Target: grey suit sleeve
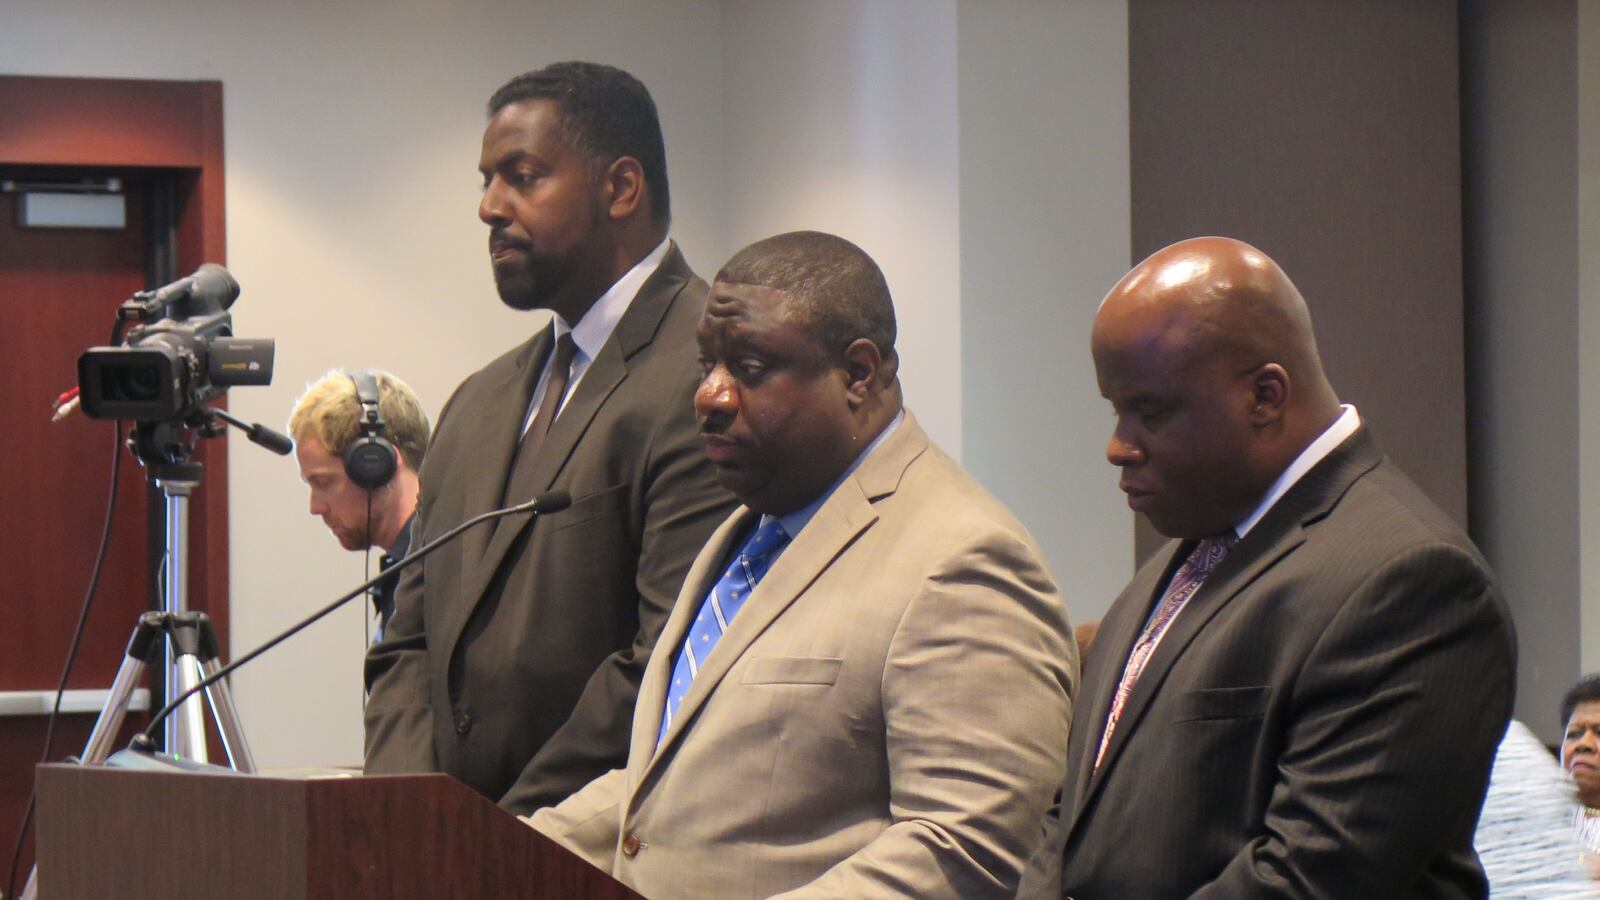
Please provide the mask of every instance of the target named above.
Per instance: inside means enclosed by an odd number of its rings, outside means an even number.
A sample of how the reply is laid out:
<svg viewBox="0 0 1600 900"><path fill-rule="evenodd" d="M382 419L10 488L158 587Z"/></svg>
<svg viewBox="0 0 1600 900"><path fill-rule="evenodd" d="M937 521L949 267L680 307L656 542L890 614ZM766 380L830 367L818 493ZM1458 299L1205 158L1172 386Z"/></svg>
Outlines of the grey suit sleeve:
<svg viewBox="0 0 1600 900"><path fill-rule="evenodd" d="M610 655L590 677L571 716L530 761L499 804L520 816L559 802L585 785L593 774L624 763L607 755L609 748L628 746L634 706L643 672L690 566L711 533L736 505L732 496L718 483L713 466L703 452L692 410L692 396L697 383L690 375L692 360L686 359L684 384L664 405L642 476L636 488L641 498L634 505L640 520L636 579L639 627L629 647Z"/></svg>
<svg viewBox="0 0 1600 900"><path fill-rule="evenodd" d="M1237 854L1214 881L1193 895L1204 898L1362 898L1406 896L1424 867L1472 830L1487 783L1494 749L1509 716L1514 685L1514 646L1505 612L1485 571L1461 548L1443 543L1414 548L1382 564L1343 604L1298 674L1292 701L1297 707L1277 764L1281 776L1270 797L1260 835Z"/></svg>
<svg viewBox="0 0 1600 900"><path fill-rule="evenodd" d="M364 667L369 696L364 715L364 770L368 775L436 771L437 764L433 740L428 655L423 616L424 561L410 566L402 575L396 594L395 609L381 641L370 649ZM418 510L413 533L419 536L425 534L422 509Z"/></svg>
<svg viewBox="0 0 1600 900"><path fill-rule="evenodd" d="M430 664L425 628L425 559L403 571L395 593L395 609L380 641L369 649L363 668L368 700L364 713L364 771L368 774L395 774L438 771L433 735ZM412 525L411 553L419 550L430 533L426 523L431 495L428 485L428 464L425 456L418 505ZM442 408L433 436L443 428L459 394L453 394Z"/></svg>
<svg viewBox="0 0 1600 900"><path fill-rule="evenodd" d="M952 559L909 605L891 643L882 686L892 824L868 844L827 871L821 878L782 897L921 898L1009 898L1016 892L1021 870L1043 838L1041 821L1063 772L1078 660L1059 594L1031 550L1016 541L995 541Z"/></svg>

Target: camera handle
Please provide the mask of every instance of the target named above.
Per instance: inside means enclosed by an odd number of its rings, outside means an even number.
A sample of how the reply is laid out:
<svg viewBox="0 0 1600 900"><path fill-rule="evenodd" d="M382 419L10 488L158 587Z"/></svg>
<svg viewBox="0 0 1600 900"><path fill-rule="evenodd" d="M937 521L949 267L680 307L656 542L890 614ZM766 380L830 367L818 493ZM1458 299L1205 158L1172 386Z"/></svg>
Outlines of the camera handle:
<svg viewBox="0 0 1600 900"><path fill-rule="evenodd" d="M214 438L226 432L226 426L231 425L245 432L249 440L279 455L288 455L294 447L290 438L259 423L249 423L220 408L202 407L184 420L137 422L128 441L129 448L150 473L151 478L157 480L174 467L183 467L175 472L175 477L187 477L197 482L201 479L197 468L190 476L188 468L197 437Z"/></svg>

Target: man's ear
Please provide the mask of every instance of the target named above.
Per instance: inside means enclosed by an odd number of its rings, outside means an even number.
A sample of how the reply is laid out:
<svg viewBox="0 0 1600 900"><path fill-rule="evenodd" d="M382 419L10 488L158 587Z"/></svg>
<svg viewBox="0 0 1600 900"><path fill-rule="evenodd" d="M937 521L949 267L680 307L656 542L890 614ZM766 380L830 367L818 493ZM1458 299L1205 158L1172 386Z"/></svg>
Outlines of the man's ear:
<svg viewBox="0 0 1600 900"><path fill-rule="evenodd" d="M866 338L857 338L846 348L844 367L847 377L847 391L852 409L859 409L871 395L881 388L879 381L884 361L879 350L873 342Z"/></svg>
<svg viewBox="0 0 1600 900"><path fill-rule="evenodd" d="M1289 374L1279 363L1266 363L1250 375L1252 395L1249 420L1252 425L1263 426L1274 423L1282 419L1292 393L1292 384Z"/></svg>
<svg viewBox="0 0 1600 900"><path fill-rule="evenodd" d="M640 162L633 157L623 156L613 161L602 176L601 197L610 219L621 220L631 217L645 202L645 177Z"/></svg>

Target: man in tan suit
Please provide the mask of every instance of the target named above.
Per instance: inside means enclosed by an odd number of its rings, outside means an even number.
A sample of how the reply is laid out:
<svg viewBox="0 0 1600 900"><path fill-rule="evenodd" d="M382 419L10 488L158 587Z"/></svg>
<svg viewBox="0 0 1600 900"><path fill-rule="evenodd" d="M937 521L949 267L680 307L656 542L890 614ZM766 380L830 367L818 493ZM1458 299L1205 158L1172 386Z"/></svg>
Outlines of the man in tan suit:
<svg viewBox="0 0 1600 900"><path fill-rule="evenodd" d="M799 231L763 240L740 252L719 272L698 334L704 377L694 398L704 442L720 478L745 504L714 534L695 562L641 684L627 767L606 774L531 822L649 897L1010 897L1022 865L1043 838L1041 822L1063 763L1077 660L1061 599L1030 535L1006 510L930 440L902 405L892 303L882 273L861 249L833 235Z"/></svg>

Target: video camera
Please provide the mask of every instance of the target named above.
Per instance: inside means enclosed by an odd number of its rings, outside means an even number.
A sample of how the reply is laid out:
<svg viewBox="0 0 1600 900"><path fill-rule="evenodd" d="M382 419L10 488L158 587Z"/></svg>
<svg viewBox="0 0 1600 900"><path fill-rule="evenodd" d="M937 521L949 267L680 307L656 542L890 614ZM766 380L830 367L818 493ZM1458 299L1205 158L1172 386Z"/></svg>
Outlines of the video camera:
<svg viewBox="0 0 1600 900"><path fill-rule="evenodd" d="M272 376L275 347L274 340L233 338L229 308L239 295L239 285L223 267L207 262L192 275L155 290L137 293L118 308L119 323L144 322L128 332L121 346L93 347L78 358L78 377L82 410L90 418L144 422L174 422L186 419L234 385L269 385Z"/></svg>

